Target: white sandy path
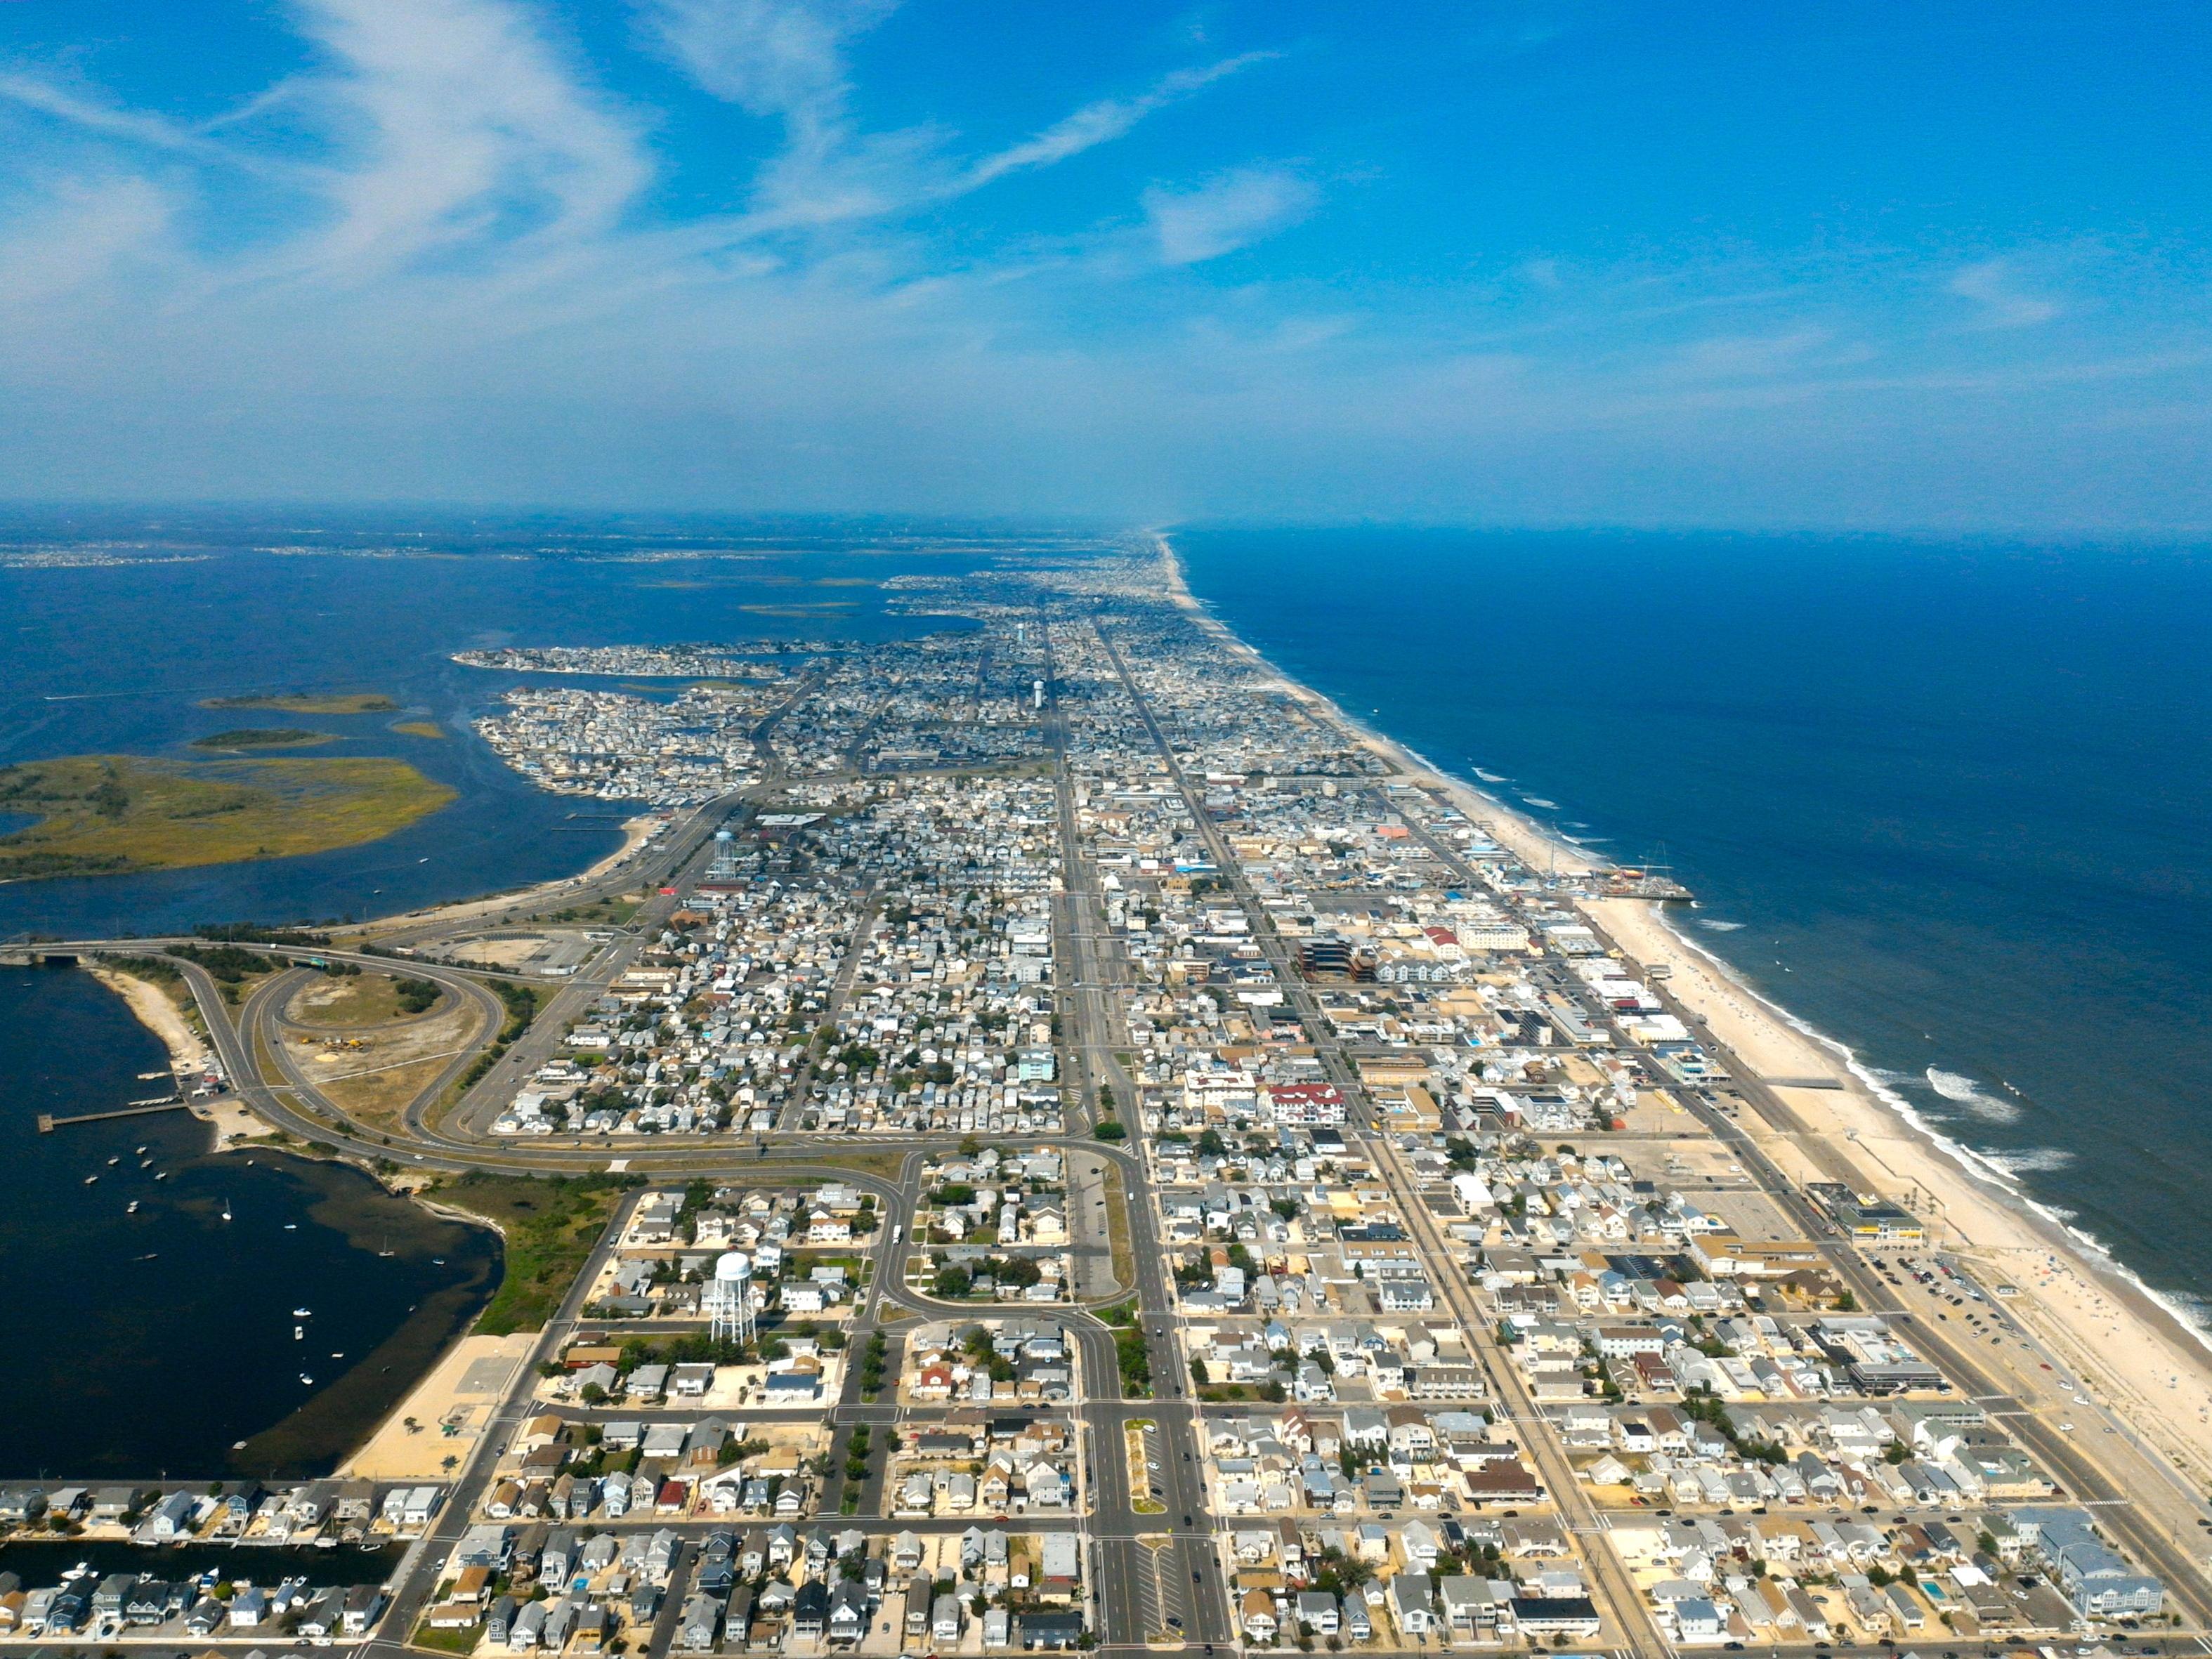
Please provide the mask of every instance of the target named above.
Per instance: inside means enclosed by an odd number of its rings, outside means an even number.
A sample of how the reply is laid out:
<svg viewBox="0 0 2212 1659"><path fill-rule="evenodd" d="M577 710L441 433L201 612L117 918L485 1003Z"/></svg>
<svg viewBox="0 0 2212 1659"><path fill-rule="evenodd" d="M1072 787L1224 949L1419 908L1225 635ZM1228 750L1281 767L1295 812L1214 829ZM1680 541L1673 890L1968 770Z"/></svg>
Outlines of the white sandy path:
<svg viewBox="0 0 2212 1659"><path fill-rule="evenodd" d="M1841 1087L1784 1091L1784 1102L1816 1135L1838 1146L1923 1213L1934 1206L1948 1246L1985 1262L1989 1279L2019 1287L2007 1309L2082 1374L2095 1395L2147 1435L2194 1486L2212 1483L2212 1352L2141 1287L2094 1255L2061 1226L2028 1209L2017 1193L1972 1174L1871 1091L1835 1049L1801 1031L1712 957L1688 943L1662 920L1662 907L1649 900L1588 900L1580 906L1594 924L1638 963L1669 964L1668 990L1759 1077L1831 1079ZM1280 674L1208 613L1188 589L1179 557L1165 538L1156 538L1174 602L1275 675L1285 690L1352 732L1419 783L1439 792L1530 867L1549 865L1562 874L1607 867L1603 860L1547 836L1508 805L1431 766L1402 745L1348 716L1332 701ZM1807 1155L1778 1134L1761 1138L1783 1169L1808 1173Z"/></svg>

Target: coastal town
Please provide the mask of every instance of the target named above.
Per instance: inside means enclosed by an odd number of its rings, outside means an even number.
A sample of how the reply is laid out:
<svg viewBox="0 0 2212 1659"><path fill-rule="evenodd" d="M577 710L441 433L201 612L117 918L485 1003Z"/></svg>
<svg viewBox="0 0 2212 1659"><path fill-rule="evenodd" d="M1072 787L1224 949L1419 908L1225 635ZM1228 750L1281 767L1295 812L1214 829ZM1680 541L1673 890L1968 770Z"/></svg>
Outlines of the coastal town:
<svg viewBox="0 0 2212 1659"><path fill-rule="evenodd" d="M1679 1653L1685 1650L2212 1651L2211 1510L2160 1437L2101 1403L2084 1357L2057 1346L2027 1271L1972 1244L1951 1206L1798 1113L1842 1085L1747 1066L1626 915L1688 898L1660 872L1599 865L1368 732L1235 640L1188 599L1166 543L1130 542L908 584L939 630L908 641L580 648L553 641L457 657L484 685L481 740L518 775L650 821L608 869L451 918L421 913L304 941L272 934L236 1000L186 949L167 957L240 1110L290 1139L422 1180L590 1176L612 1196L535 1322L464 1353L474 1406L404 1401L378 1437L398 1450L317 1479L0 1483L0 1645L253 1653L301 1643L462 1653L943 1655L1072 1650ZM283 1042L305 991L343 971L420 987L416 1018L482 1017L387 1105L319 1083L360 1036Z"/></svg>

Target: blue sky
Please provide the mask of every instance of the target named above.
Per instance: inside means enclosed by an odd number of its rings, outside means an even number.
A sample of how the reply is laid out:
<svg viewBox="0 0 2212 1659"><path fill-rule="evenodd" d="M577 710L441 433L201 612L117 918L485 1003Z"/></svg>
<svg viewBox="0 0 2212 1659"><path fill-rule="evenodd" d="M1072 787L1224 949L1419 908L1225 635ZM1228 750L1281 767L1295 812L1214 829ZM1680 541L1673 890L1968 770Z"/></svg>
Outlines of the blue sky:
<svg viewBox="0 0 2212 1659"><path fill-rule="evenodd" d="M2211 9L2199 4L1981 4L1148 3L1104 0L0 0L0 494L23 498L348 500L1406 521L2194 532L2212 525Z"/></svg>

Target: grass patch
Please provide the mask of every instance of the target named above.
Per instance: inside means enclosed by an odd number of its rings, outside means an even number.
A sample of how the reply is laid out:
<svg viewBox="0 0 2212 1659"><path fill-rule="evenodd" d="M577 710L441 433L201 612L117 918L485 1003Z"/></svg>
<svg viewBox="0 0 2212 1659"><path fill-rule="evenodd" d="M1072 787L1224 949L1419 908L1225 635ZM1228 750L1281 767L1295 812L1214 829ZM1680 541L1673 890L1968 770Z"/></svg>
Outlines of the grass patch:
<svg viewBox="0 0 2212 1659"><path fill-rule="evenodd" d="M618 896L606 896L582 905L568 907L553 913L535 917L536 921L553 924L570 924L586 927L618 927L626 924L643 905L643 894L628 894Z"/></svg>
<svg viewBox="0 0 2212 1659"><path fill-rule="evenodd" d="M410 1646L448 1655L466 1655L474 1652L484 1636L483 1626L478 1626L454 1628L434 1628L426 1623L418 1626L409 1640Z"/></svg>
<svg viewBox="0 0 2212 1659"><path fill-rule="evenodd" d="M905 1162L903 1153L854 1153L817 1154L796 1147L787 1160L773 1156L759 1162L765 1167L773 1170L781 1161L839 1168L873 1175L890 1182L898 1181Z"/></svg>
<svg viewBox="0 0 2212 1659"><path fill-rule="evenodd" d="M262 709L307 714L354 714L396 712L401 705L387 695L368 693L293 693L286 694L252 694L205 699L198 706L211 708Z"/></svg>
<svg viewBox="0 0 2212 1659"><path fill-rule="evenodd" d="M435 722L428 720L412 720L394 723L389 729L398 733L431 739L445 739L448 734Z"/></svg>
<svg viewBox="0 0 2212 1659"><path fill-rule="evenodd" d="M499 1288L478 1322L477 1334L499 1335L540 1328L556 1312L599 1239L624 1193L644 1183L644 1177L604 1174L541 1179L470 1171L454 1181L434 1182L424 1196L489 1220L501 1230L505 1238L504 1272Z"/></svg>
<svg viewBox="0 0 2212 1659"><path fill-rule="evenodd" d="M1133 1254L1127 1209L1127 1199L1118 1164L1105 1159L1105 1208L1109 1241L1110 1267L1116 1285L1127 1291L1134 1287Z"/></svg>
<svg viewBox="0 0 2212 1659"><path fill-rule="evenodd" d="M189 746L198 750L234 750L270 748L288 748L313 746L337 740L335 734L295 727L276 728L240 728L223 731L193 739Z"/></svg>
<svg viewBox="0 0 2212 1659"><path fill-rule="evenodd" d="M37 813L40 822L0 838L0 879L91 875L210 865L316 853L381 839L451 802L457 793L401 762L384 757L249 759L189 762L121 756L79 756L0 768L0 811Z"/></svg>
<svg viewBox="0 0 2212 1659"><path fill-rule="evenodd" d="M430 981L398 979L388 974L368 971L309 987L294 1000L286 1017L300 1025L323 1028L358 1028L388 1023L406 1014L422 1012L435 1001L435 987ZM431 994L426 1000L419 993L403 998L402 986L428 987Z"/></svg>
<svg viewBox="0 0 2212 1659"><path fill-rule="evenodd" d="M1149 1398L1152 1396L1152 1367L1146 1338L1139 1328L1131 1328L1116 1330L1114 1345L1123 1397L1128 1399Z"/></svg>

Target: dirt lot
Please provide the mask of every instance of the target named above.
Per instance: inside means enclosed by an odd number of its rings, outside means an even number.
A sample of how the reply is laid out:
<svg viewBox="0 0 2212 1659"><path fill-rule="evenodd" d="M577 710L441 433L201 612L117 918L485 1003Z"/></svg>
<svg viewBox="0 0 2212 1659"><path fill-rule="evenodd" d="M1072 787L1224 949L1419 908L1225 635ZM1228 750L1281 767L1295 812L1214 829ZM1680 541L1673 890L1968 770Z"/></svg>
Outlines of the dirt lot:
<svg viewBox="0 0 2212 1659"><path fill-rule="evenodd" d="M355 979L311 984L287 1013L310 1029L286 1030L288 1053L324 1097L340 1110L368 1127L386 1131L395 1127L404 1107L483 1034L483 1019L477 1006L447 994L425 1014L353 1024L354 1014L377 1007L394 1008L395 982L387 975L365 974ZM317 997L324 999L319 1006L306 1010L301 1006ZM343 1026L332 1016L343 1012L348 1018Z"/></svg>
<svg viewBox="0 0 2212 1659"><path fill-rule="evenodd" d="M379 972L365 972L356 975L314 980L294 996L285 1017L295 1024L331 1030L348 1030L380 1025L398 1019L418 1017L402 1013L399 979L393 975Z"/></svg>

